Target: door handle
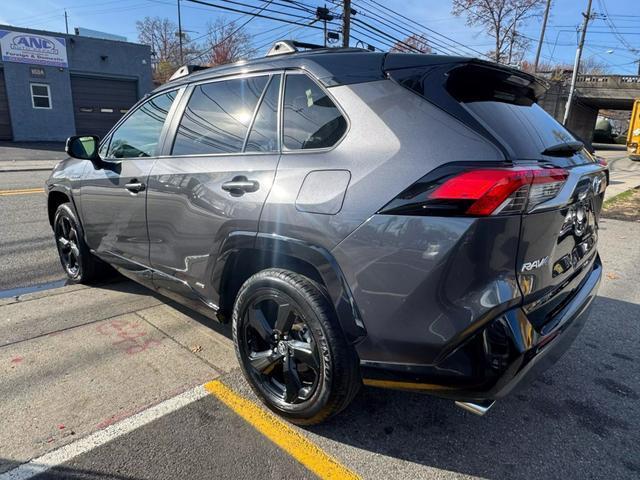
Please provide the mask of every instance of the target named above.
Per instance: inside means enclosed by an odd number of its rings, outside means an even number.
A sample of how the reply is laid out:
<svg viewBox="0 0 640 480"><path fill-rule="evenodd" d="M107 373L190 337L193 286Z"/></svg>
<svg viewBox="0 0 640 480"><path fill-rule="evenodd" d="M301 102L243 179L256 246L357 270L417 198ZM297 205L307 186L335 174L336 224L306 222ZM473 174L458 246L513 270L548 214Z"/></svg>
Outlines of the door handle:
<svg viewBox="0 0 640 480"><path fill-rule="evenodd" d="M125 188L131 192L134 193L138 193L145 190L145 184L134 179L132 182L125 184Z"/></svg>
<svg viewBox="0 0 640 480"><path fill-rule="evenodd" d="M233 195L241 195L245 193L256 192L259 188L259 183L254 180L249 180L244 176L236 176L230 181L222 184L222 189L229 192Z"/></svg>

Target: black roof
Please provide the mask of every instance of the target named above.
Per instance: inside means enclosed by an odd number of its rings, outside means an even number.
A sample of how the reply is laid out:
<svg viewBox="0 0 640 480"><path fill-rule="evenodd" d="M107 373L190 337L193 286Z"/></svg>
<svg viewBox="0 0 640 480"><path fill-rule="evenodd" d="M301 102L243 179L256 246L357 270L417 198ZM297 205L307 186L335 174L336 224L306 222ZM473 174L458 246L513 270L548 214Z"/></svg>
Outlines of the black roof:
<svg viewBox="0 0 640 480"><path fill-rule="evenodd" d="M242 73L249 73L274 70L299 69L308 71L326 87L379 80L385 78L384 71L388 69L405 68L420 66L465 62L472 59L465 57L460 57L425 54L391 53L373 52L364 49L354 48L322 48L300 52L269 56L201 70L169 82L159 87L156 91L172 88L183 84Z"/></svg>

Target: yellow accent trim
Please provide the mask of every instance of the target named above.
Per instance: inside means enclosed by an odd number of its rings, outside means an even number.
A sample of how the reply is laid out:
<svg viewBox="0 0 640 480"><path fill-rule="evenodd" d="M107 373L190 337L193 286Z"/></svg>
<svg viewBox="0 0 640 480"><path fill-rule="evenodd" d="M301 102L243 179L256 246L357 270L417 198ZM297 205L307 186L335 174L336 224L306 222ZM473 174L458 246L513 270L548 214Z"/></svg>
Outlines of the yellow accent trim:
<svg viewBox="0 0 640 480"><path fill-rule="evenodd" d="M43 188L33 188L29 189L25 189L5 190L0 190L0 196L21 195L26 194L41 193L45 192Z"/></svg>
<svg viewBox="0 0 640 480"><path fill-rule="evenodd" d="M385 380L373 379L363 379L363 384L369 386L384 388L399 389L424 390L448 390L453 388L440 385L432 384Z"/></svg>
<svg viewBox="0 0 640 480"><path fill-rule="evenodd" d="M212 394L266 437L319 477L325 479L360 479L358 475L345 467L315 444L288 425L273 415L252 402L238 395L220 381L215 380L205 384L204 388Z"/></svg>

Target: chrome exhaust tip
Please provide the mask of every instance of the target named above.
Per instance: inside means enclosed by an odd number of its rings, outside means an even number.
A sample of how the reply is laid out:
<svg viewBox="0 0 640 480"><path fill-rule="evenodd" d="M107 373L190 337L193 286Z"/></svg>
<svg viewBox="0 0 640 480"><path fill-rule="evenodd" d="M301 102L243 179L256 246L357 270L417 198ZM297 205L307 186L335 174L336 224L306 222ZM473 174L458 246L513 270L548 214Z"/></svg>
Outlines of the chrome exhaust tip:
<svg viewBox="0 0 640 480"><path fill-rule="evenodd" d="M457 406L476 415L481 416L485 415L494 404L496 401L477 402L479 403L467 402L455 401L456 406Z"/></svg>

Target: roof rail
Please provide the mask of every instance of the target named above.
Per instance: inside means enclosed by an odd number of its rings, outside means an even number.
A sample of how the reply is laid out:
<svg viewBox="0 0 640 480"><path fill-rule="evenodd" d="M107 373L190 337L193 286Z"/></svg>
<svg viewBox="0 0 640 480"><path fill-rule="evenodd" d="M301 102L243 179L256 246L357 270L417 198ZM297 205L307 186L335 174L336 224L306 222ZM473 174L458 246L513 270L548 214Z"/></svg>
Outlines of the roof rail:
<svg viewBox="0 0 640 480"><path fill-rule="evenodd" d="M320 45L292 40L279 40L281 41L276 41L269 51L267 52L266 56L270 56L300 52L302 48L303 49L311 50L316 49L322 49L327 47Z"/></svg>
<svg viewBox="0 0 640 480"><path fill-rule="evenodd" d="M186 76L196 71L203 70L209 68L204 66L198 65L182 65L169 79L170 81Z"/></svg>

